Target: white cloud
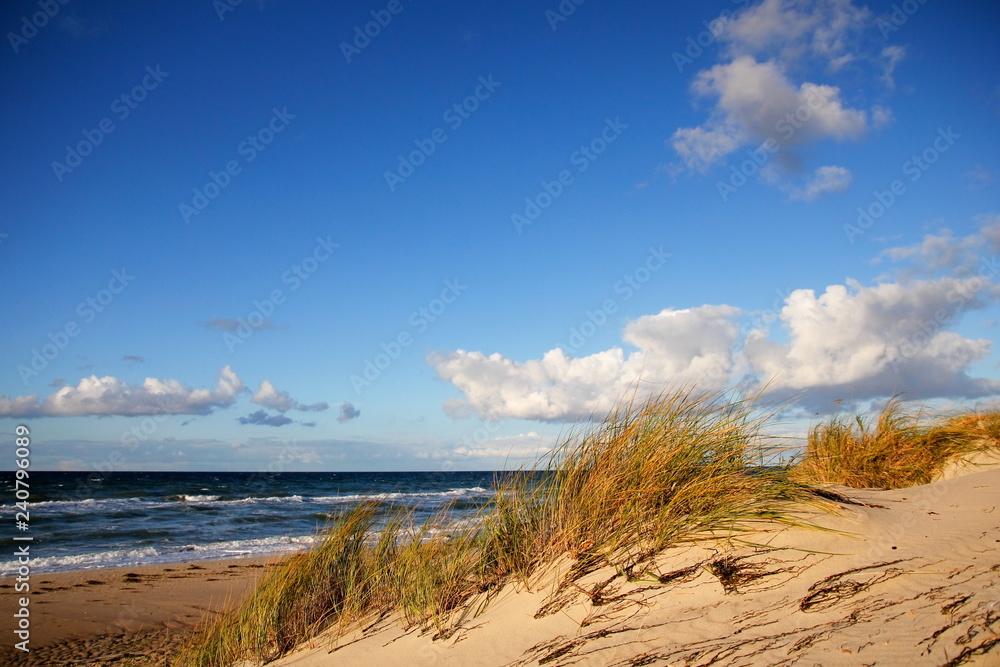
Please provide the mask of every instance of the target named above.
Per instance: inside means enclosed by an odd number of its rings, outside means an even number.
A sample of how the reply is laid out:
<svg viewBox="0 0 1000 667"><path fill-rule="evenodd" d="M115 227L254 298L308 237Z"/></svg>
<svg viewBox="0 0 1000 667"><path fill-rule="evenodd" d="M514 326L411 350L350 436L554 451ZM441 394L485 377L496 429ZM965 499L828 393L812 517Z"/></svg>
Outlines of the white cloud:
<svg viewBox="0 0 1000 667"><path fill-rule="evenodd" d="M907 270L897 271L898 278L866 286L852 280L823 290L798 289L785 296L777 320L753 318L740 329L740 319L750 314L728 305L709 305L683 310L669 309L628 322L621 338L637 350L628 354L620 345L582 358L569 357L561 348L548 351L539 359L519 362L500 355L464 350L429 355L428 360L441 378L454 384L464 397L446 402L445 411L455 417L475 415L485 419L515 418L554 421L577 421L604 414L619 400L638 387L642 392L694 382L717 387L744 381L759 382L776 398L799 394L802 403L817 406L832 398L873 399L903 392L914 398L976 398L1000 394L1000 380L972 376L970 368L990 354L991 341L963 336L953 330L966 313L1000 302L1000 287L994 282L1000 266L988 253L1000 251L1000 219L982 219L980 232L958 239L949 233L927 236L921 243L888 250L884 256L952 273L917 280Z"/></svg>
<svg viewBox="0 0 1000 667"><path fill-rule="evenodd" d="M989 256L1000 252L1000 215L979 217L980 231L957 239L951 230L945 229L936 234L927 234L919 243L890 248L879 254L875 261L886 259L896 262L908 261L911 265L905 270L904 275L934 275L940 273L961 276L988 274L992 279L997 271L996 265Z"/></svg>
<svg viewBox="0 0 1000 667"><path fill-rule="evenodd" d="M693 128L679 128L672 137L672 146L690 169L705 171L743 146L756 147L768 141L784 149L826 139L844 140L861 138L870 127L868 111L845 107L838 87L807 82L795 87L776 62L758 62L751 56L740 56L731 62L717 65L699 73L692 86L694 92L701 97L717 99L708 122Z"/></svg>
<svg viewBox="0 0 1000 667"><path fill-rule="evenodd" d="M818 168L809 181L800 188L791 188L790 193L791 198L810 202L815 201L827 193L839 192L848 188L853 180L853 175L848 169L838 166L824 166Z"/></svg>
<svg viewBox="0 0 1000 667"><path fill-rule="evenodd" d="M866 8L854 6L851 0L765 0L742 11L724 27L720 40L726 44L731 57L750 55L773 57L791 63L806 57L814 57L823 60L829 70L837 70L853 60L861 33L871 23L871 12Z"/></svg>
<svg viewBox="0 0 1000 667"><path fill-rule="evenodd" d="M847 392L859 398L909 391L928 396L981 396L1000 390L1000 382L969 379L965 370L988 353L990 341L965 338L948 330L966 311L981 308L996 296L988 284L979 278L946 278L939 280L880 284L870 288L854 283L829 286L821 296L808 289L795 290L788 298L779 318L788 336L788 344L779 344L754 334L744 343L749 364L777 389Z"/></svg>
<svg viewBox="0 0 1000 667"><path fill-rule="evenodd" d="M433 353L427 359L441 378L453 383L465 396L464 400L451 400L446 405L446 411L457 417L476 414L485 419L514 418L561 421L586 419L604 413L641 378L653 381L676 382L703 380L726 380L733 369L732 347L738 332L733 320L739 313L738 309L727 306L705 306L686 310L667 309L656 315L645 316L631 322L625 329L624 340L639 349L626 357L624 349L617 347L582 358L569 357L561 348L550 350L539 360L516 362L500 355L460 350L447 354Z"/></svg>
<svg viewBox="0 0 1000 667"><path fill-rule="evenodd" d="M64 386L43 401L36 395L11 398L7 396L0 397L0 417L85 416L133 416L175 414L207 415L217 408L230 407L246 389L236 373L228 365L221 370L215 389L192 389L175 380L145 379L141 385L131 385L124 381L110 376L102 377L92 376L82 379L77 386Z"/></svg>
<svg viewBox="0 0 1000 667"><path fill-rule="evenodd" d="M253 403L274 409L284 413L289 410L308 411L322 411L328 409L328 404L324 402L309 405L296 401L286 392L277 390L267 379L261 382L260 389L251 397Z"/></svg>
<svg viewBox="0 0 1000 667"><path fill-rule="evenodd" d="M895 88L894 74L898 65L906 56L906 47L892 45L894 46L886 46L881 53L884 70L882 76L882 80L889 89Z"/></svg>
<svg viewBox="0 0 1000 667"><path fill-rule="evenodd" d="M781 181L783 173L802 170L801 147L828 140L840 142L858 140L872 130L886 125L893 119L890 109L877 104L868 109L850 105L837 85L808 81L810 65L820 64L827 75L835 74L854 61L865 61L891 88L892 74L906 53L902 47L883 47L882 52L870 51L862 43L864 31L871 26L872 13L866 8L855 6L851 0L764 0L736 13L735 18L724 24L718 38L723 48L721 61L697 74L690 88L698 99L713 102L706 120L697 126L676 128L669 143L687 169L704 173L743 149L762 152L769 164L761 172L765 182L790 191L794 189ZM819 167L811 185L797 190L799 199L809 201L846 187L842 167Z"/></svg>

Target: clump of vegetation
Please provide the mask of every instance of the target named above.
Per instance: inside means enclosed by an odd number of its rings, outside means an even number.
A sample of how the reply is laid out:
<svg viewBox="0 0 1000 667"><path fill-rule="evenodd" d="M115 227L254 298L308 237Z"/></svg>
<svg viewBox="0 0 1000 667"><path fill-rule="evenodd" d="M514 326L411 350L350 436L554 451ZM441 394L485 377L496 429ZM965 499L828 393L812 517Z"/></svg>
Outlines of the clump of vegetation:
<svg viewBox="0 0 1000 667"><path fill-rule="evenodd" d="M861 415L850 417L835 415L810 430L803 458L795 470L794 477L802 481L834 483L857 488L904 488L931 482L950 461L1000 446L1000 413L992 412L955 415L933 415L921 410L909 409L899 398L893 398L876 417Z"/></svg>

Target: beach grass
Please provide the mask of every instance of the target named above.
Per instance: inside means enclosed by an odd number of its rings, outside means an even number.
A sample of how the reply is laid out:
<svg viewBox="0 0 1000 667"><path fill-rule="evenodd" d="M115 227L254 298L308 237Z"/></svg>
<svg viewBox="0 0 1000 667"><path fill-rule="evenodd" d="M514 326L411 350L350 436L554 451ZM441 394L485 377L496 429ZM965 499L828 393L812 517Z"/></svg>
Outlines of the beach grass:
<svg viewBox="0 0 1000 667"><path fill-rule="evenodd" d="M264 664L325 630L334 629L336 637L390 619L447 637L468 617L481 611L498 591L511 582L527 586L558 564L573 563L562 575L562 590L589 571L608 566L627 578L638 578L656 556L672 545L708 538L729 538L760 527L761 522L809 525L801 519L803 507L825 504L815 483L832 482L858 487L897 487L927 482L948 459L980 449L1000 435L1000 413L930 419L894 400L876 418L835 416L812 429L801 460L782 455L781 442L765 434L775 414L760 405L758 397L735 392L712 393L686 388L641 399L625 399L604 419L563 439L536 467L497 477L494 501L472 520L457 524L449 508L420 523L406 510L369 501L338 516L311 551L291 557L270 571L240 607L209 622L173 664L183 667L222 667L239 663Z"/></svg>
<svg viewBox="0 0 1000 667"><path fill-rule="evenodd" d="M934 414L894 398L876 415L834 415L810 429L804 454L793 474L794 478L810 482L834 483L856 488L903 488L930 483L949 461L997 448L1000 441L1000 412L993 411L947 414Z"/></svg>

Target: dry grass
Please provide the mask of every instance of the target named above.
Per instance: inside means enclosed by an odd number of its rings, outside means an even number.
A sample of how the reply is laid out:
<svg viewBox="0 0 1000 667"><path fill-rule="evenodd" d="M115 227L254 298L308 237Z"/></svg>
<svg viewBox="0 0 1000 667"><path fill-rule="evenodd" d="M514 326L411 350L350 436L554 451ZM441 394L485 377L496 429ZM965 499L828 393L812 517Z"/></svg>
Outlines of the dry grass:
<svg viewBox="0 0 1000 667"><path fill-rule="evenodd" d="M1000 436L1000 414L968 415L928 421L894 401L873 421L835 417L811 430L804 458L797 464L767 467L777 450L763 432L773 415L762 411L753 397L686 390L621 403L606 419L564 441L540 464L541 472L521 471L496 479L494 502L461 529L447 510L421 524L401 509L366 503L338 517L315 548L273 569L240 608L211 622L174 664L184 667L223 667L245 660L261 665L332 626L340 633L390 618L449 636L465 618L480 611L497 591L512 580L528 585L536 575L568 556L574 561L564 584L598 567L610 566L629 577L672 544L711 537L725 537L754 528L760 521L794 523L796 508L820 502L809 486L815 482L834 482L856 486L902 486L928 481L947 459L982 446L985 439Z"/></svg>
<svg viewBox="0 0 1000 667"><path fill-rule="evenodd" d="M810 430L804 456L792 477L809 482L835 483L857 488L904 488L931 482L950 460L1000 446L1000 412L991 412L956 415L933 415L922 409L909 408L900 400L892 399L876 417L857 415L851 418L836 414Z"/></svg>

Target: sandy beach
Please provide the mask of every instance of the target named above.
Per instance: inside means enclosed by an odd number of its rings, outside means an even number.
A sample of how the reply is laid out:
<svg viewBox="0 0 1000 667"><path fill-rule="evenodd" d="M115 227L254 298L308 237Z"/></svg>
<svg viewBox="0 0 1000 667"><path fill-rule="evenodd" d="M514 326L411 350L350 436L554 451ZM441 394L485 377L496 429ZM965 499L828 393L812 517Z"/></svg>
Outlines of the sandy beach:
<svg viewBox="0 0 1000 667"><path fill-rule="evenodd" d="M124 664L162 664L184 641L199 621L241 599L274 559L206 560L195 563L31 575L31 623L30 652L26 654L13 648L17 639L10 631L19 593L15 592L13 578L0 579L1 601L0 613L7 621L0 645L0 664L35 665L85 665Z"/></svg>
<svg viewBox="0 0 1000 667"><path fill-rule="evenodd" d="M741 537L670 548L645 573L635 573L631 581L609 569L595 569L562 590L554 586L571 561L539 577L529 589L511 584L499 593L482 614L465 619L449 637L387 619L361 636L321 636L275 663L284 667L316 667L330 665L491 665L1000 665L1000 470L995 457L971 464L952 464L934 484L893 491L829 488L852 498L857 504L837 503L837 512L802 514L828 530L762 525L761 532ZM33 575L31 653L14 652L9 635L2 640L3 664L48 665L165 665L198 621L238 600L270 564L250 559L152 567ZM3 616L11 618L15 597L10 580L3 580Z"/></svg>

